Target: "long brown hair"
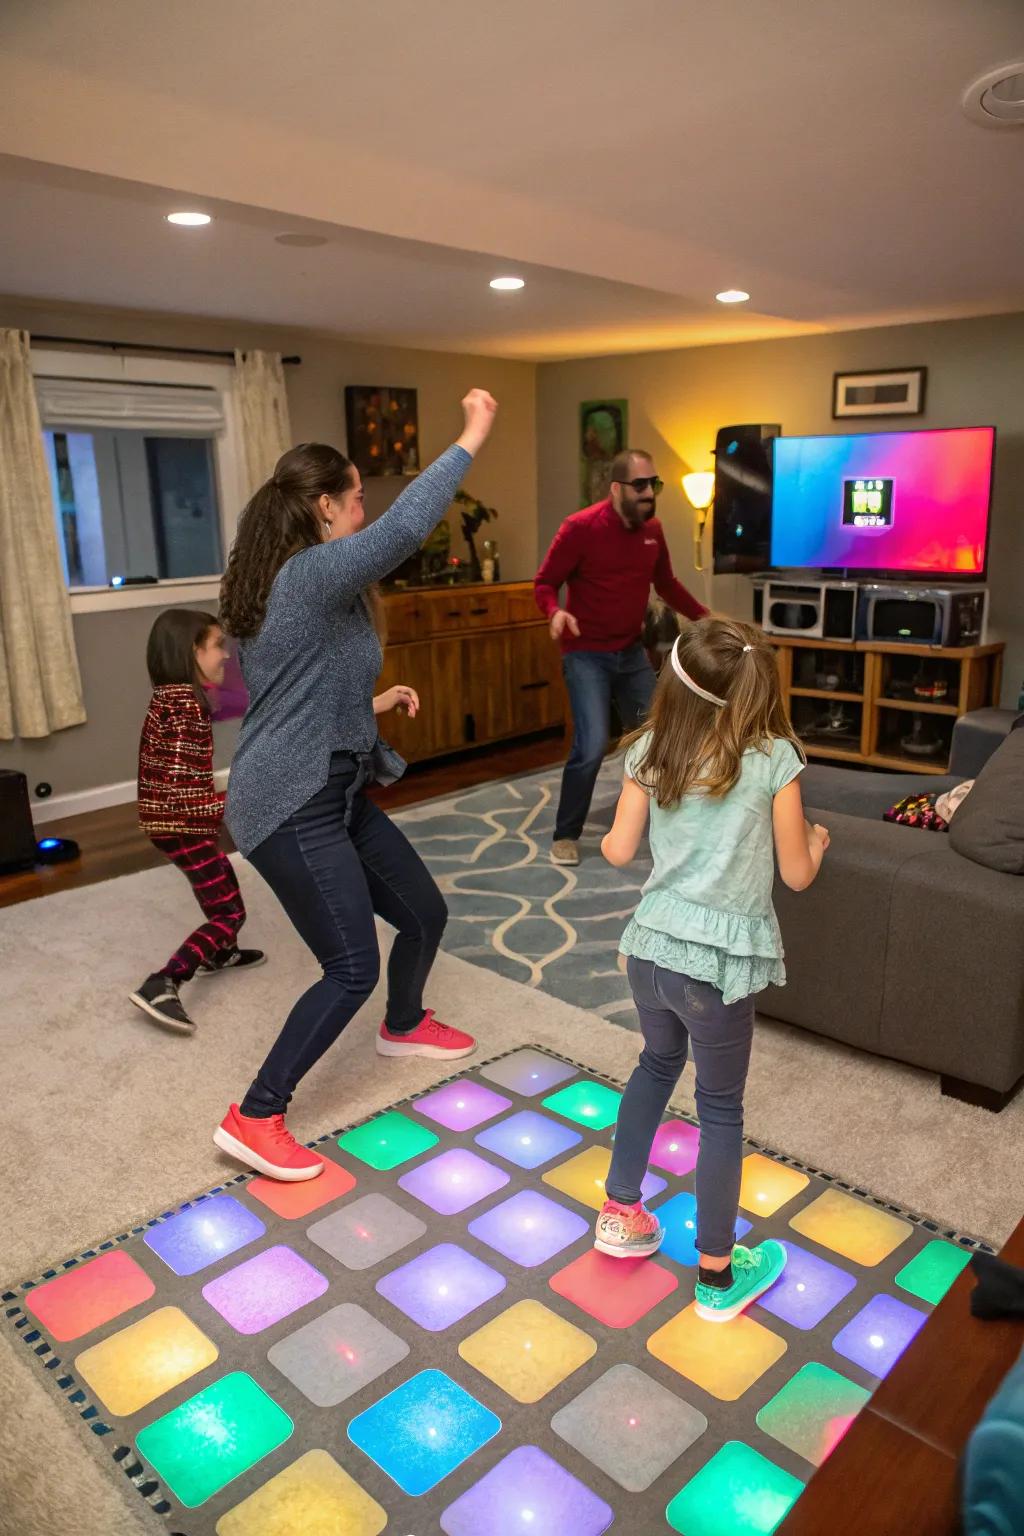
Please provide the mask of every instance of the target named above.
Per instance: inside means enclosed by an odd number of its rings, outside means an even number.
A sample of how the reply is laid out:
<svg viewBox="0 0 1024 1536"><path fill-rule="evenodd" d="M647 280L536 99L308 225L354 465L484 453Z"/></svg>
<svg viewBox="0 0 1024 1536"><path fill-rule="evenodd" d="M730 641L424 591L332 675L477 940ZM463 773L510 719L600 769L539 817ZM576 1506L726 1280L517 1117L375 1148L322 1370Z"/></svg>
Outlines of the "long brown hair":
<svg viewBox="0 0 1024 1536"><path fill-rule="evenodd" d="M317 504L321 495L339 497L353 485L353 465L338 449L321 443L302 443L287 451L278 461L272 477L259 488L241 513L238 529L221 586L220 601L221 622L227 633L243 639L257 634L264 620L271 589L278 571L295 553L324 542ZM377 632L383 640L383 607L375 585L362 594Z"/></svg>
<svg viewBox="0 0 1024 1536"><path fill-rule="evenodd" d="M649 721L625 738L626 746L650 734L634 776L654 795L660 807L673 807L692 789L720 798L735 786L740 776L743 754L752 747L768 753L773 739L787 739L805 757L783 704L775 653L760 630L731 619L707 618L687 627L680 635L676 656L682 668L696 685L726 702L722 707L695 694L678 676L669 658L661 671Z"/></svg>
<svg viewBox="0 0 1024 1536"><path fill-rule="evenodd" d="M172 684L190 685L204 708L209 708L203 688L203 680L196 657L196 648L202 645L212 630L219 627L219 620L212 614L199 610L170 609L161 613L152 625L147 643L146 662L152 686L157 687Z"/></svg>

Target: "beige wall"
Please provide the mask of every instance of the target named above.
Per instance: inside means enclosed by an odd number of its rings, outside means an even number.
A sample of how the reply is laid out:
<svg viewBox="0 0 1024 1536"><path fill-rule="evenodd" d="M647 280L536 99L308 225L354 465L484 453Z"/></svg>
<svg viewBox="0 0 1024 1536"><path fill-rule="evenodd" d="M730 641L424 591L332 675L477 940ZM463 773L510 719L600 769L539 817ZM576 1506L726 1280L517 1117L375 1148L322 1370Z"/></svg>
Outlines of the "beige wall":
<svg viewBox="0 0 1024 1536"><path fill-rule="evenodd" d="M990 563L993 631L1008 642L1003 704L1015 706L1024 668L1024 314L961 321L541 365L537 370L539 542L543 551L562 518L577 507L577 419L579 402L604 396L629 400L631 442L652 452L666 485L659 508L679 577L716 608L750 618L750 584L743 578L702 578L694 572L691 513L678 482L683 471L710 468L717 427L748 422L779 422L788 435L845 430L830 417L833 372L922 365L928 367L927 412L922 418L879 420L879 429L995 424L998 433Z"/></svg>

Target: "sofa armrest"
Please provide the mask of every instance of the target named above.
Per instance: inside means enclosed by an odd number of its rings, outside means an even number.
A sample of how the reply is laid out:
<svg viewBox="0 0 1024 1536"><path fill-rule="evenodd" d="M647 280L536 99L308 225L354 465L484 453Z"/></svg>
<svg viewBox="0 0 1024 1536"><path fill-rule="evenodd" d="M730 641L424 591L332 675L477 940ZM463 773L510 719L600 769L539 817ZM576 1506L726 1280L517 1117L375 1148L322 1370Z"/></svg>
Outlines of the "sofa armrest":
<svg viewBox="0 0 1024 1536"><path fill-rule="evenodd" d="M959 782L977 777L978 773L1013 727L1018 712L1012 710L993 708L986 708L969 712L956 720L953 730L949 771Z"/></svg>

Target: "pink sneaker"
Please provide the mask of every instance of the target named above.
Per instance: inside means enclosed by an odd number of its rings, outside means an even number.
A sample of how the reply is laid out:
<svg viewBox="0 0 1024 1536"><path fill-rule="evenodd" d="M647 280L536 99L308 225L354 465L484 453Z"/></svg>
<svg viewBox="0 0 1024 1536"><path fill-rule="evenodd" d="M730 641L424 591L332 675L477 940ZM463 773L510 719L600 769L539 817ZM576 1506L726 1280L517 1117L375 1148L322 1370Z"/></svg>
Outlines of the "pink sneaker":
<svg viewBox="0 0 1024 1536"><path fill-rule="evenodd" d="M664 1232L656 1217L645 1209L641 1202L628 1207L610 1199L605 1201L596 1223L594 1247L598 1250L615 1258L643 1257L652 1254L660 1247Z"/></svg>
<svg viewBox="0 0 1024 1536"><path fill-rule="evenodd" d="M469 1056L477 1047L473 1037L436 1019L432 1010L427 1010L419 1024L413 1031L400 1034L392 1033L383 1022L376 1040L377 1053L386 1056L417 1056L441 1059L453 1059Z"/></svg>
<svg viewBox="0 0 1024 1536"><path fill-rule="evenodd" d="M265 1176L283 1181L302 1181L316 1177L324 1171L323 1160L300 1145L286 1128L284 1116L279 1114L268 1118L242 1116L238 1104L232 1104L213 1137L214 1143L222 1150Z"/></svg>

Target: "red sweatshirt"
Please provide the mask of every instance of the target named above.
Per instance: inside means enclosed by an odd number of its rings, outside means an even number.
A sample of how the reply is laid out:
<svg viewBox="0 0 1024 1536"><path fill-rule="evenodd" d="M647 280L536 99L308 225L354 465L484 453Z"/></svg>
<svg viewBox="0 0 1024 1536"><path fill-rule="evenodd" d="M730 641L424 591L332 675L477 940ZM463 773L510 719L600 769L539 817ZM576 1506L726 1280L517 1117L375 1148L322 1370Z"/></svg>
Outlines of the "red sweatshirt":
<svg viewBox="0 0 1024 1536"><path fill-rule="evenodd" d="M636 642L640 637L652 583L659 596L677 612L690 619L702 618L708 611L674 576L661 524L654 518L633 531L625 526L608 499L570 515L560 527L535 577L535 598L540 609L548 618L561 606L576 618L581 632L578 638L565 629L560 642L562 651L619 651ZM560 605L558 593L563 584L567 585L567 601Z"/></svg>
<svg viewBox="0 0 1024 1536"><path fill-rule="evenodd" d="M213 738L210 714L190 685L164 685L156 687L144 722L140 742L138 782L139 825L149 834L169 834L217 837L223 817L223 796L216 791L213 776Z"/></svg>

